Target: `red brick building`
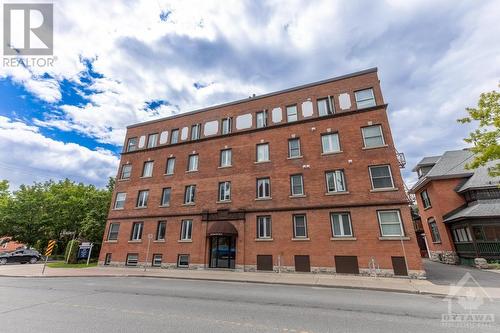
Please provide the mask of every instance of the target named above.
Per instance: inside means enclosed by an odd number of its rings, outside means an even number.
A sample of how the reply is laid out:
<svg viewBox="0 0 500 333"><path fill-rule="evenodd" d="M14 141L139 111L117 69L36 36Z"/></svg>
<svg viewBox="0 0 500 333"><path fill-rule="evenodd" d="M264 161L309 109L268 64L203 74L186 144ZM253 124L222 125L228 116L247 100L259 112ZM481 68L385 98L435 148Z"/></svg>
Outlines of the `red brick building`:
<svg viewBox="0 0 500 333"><path fill-rule="evenodd" d="M465 165L473 160L474 154L469 150L446 151L443 155L425 157L412 170L418 173L419 179L410 191L416 195L418 210L422 223L426 243L431 260L452 264L462 262L466 263L475 258L500 259L500 177L490 177L487 169L500 161L493 161L484 166L474 170L466 169Z"/></svg>
<svg viewBox="0 0 500 333"><path fill-rule="evenodd" d="M364 274L374 272L389 275L422 275L423 271L398 162L376 69L364 71L153 121L129 126L117 178L117 182L100 255L100 264L195 268L225 268L241 270L312 271Z"/></svg>

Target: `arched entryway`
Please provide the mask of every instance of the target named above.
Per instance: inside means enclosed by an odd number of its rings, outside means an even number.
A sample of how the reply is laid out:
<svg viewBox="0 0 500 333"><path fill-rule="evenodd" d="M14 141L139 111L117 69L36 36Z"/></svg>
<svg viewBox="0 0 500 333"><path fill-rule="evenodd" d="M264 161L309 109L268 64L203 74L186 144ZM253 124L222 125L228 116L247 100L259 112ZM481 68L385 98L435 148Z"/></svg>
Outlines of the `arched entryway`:
<svg viewBox="0 0 500 333"><path fill-rule="evenodd" d="M207 236L209 239L209 268L227 268L234 269L235 267L237 230L230 222L213 222L208 229Z"/></svg>

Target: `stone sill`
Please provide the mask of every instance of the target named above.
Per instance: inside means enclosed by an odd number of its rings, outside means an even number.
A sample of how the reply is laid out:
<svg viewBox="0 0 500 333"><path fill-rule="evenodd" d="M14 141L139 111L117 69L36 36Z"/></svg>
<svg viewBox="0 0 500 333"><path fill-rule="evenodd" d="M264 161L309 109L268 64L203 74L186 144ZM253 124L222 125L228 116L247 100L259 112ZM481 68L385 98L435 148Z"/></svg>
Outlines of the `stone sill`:
<svg viewBox="0 0 500 333"><path fill-rule="evenodd" d="M290 195L289 198L305 198L308 196L304 194L301 195Z"/></svg>
<svg viewBox="0 0 500 333"><path fill-rule="evenodd" d="M121 182L130 181L130 178L126 178L122 179L117 179L118 182Z"/></svg>
<svg viewBox="0 0 500 333"><path fill-rule="evenodd" d="M168 208L171 206L169 205L159 205L160 208Z"/></svg>
<svg viewBox="0 0 500 333"><path fill-rule="evenodd" d="M301 156L289 157L287 157L287 160L289 160L302 159L303 157L303 155L299 155Z"/></svg>
<svg viewBox="0 0 500 333"><path fill-rule="evenodd" d="M340 236L336 237L331 237L330 240L333 241L355 241L358 239L355 237L343 237Z"/></svg>
<svg viewBox="0 0 500 333"><path fill-rule="evenodd" d="M142 176L138 178L142 179L146 179L154 177L152 176Z"/></svg>
<svg viewBox="0 0 500 333"><path fill-rule="evenodd" d="M166 243L166 240L155 240L152 242L157 243Z"/></svg>
<svg viewBox="0 0 500 333"><path fill-rule="evenodd" d="M384 144L384 145L372 147L362 147L362 150L370 150L374 149L385 148L389 146L386 144Z"/></svg>
<svg viewBox="0 0 500 333"><path fill-rule="evenodd" d="M179 240L176 242L181 243L192 243L192 240Z"/></svg>
<svg viewBox="0 0 500 333"><path fill-rule="evenodd" d="M113 211L119 211L124 210L124 208L112 208Z"/></svg>
<svg viewBox="0 0 500 333"><path fill-rule="evenodd" d="M189 170L185 171L186 174L195 173L199 171L200 170Z"/></svg>
<svg viewBox="0 0 500 333"><path fill-rule="evenodd" d="M410 237L406 236L401 237L399 236L383 236L378 238L380 239L378 240L387 241L397 241L402 239L403 240L410 240Z"/></svg>
<svg viewBox="0 0 500 333"><path fill-rule="evenodd" d="M144 207L135 207L133 208L139 210L143 209L147 209L149 207L146 206L142 206Z"/></svg>
<svg viewBox="0 0 500 333"><path fill-rule="evenodd" d="M253 163L255 164L258 165L256 164L261 164L270 163L271 161L272 160L269 160L265 161L257 161Z"/></svg>
<svg viewBox="0 0 500 333"><path fill-rule="evenodd" d="M172 176L175 174L173 173L165 173L162 175L167 176Z"/></svg>
<svg viewBox="0 0 500 333"><path fill-rule="evenodd" d="M232 203L232 200L228 200L224 201L216 201L216 204L225 204Z"/></svg>
<svg viewBox="0 0 500 333"><path fill-rule="evenodd" d="M346 191L341 191L337 192L326 192L325 195L328 196L343 195L350 194L350 192Z"/></svg>
<svg viewBox="0 0 500 333"><path fill-rule="evenodd" d="M255 198L255 201L265 201L272 200L272 197L267 197L269 198Z"/></svg>
<svg viewBox="0 0 500 333"><path fill-rule="evenodd" d="M104 243L116 243L119 241L117 240L108 240L104 241Z"/></svg>
<svg viewBox="0 0 500 333"><path fill-rule="evenodd" d="M310 241L310 238L306 237L308 238L293 238L290 240L295 241Z"/></svg>
<svg viewBox="0 0 500 333"><path fill-rule="evenodd" d="M138 243L138 244L142 243L142 240L129 240L128 243Z"/></svg>
<svg viewBox="0 0 500 333"><path fill-rule="evenodd" d="M341 151L333 152L321 153L321 156L335 155L338 154L343 153L342 149Z"/></svg>
<svg viewBox="0 0 500 333"><path fill-rule="evenodd" d="M195 203L185 203L183 204L181 205L183 206L195 206Z"/></svg>
<svg viewBox="0 0 500 333"><path fill-rule="evenodd" d="M381 188L379 189L372 189L369 191L373 193L380 192L388 192L397 191L400 189L396 188Z"/></svg>
<svg viewBox="0 0 500 333"><path fill-rule="evenodd" d="M271 238L256 238L255 241L262 242L272 241L275 239Z"/></svg>
<svg viewBox="0 0 500 333"><path fill-rule="evenodd" d="M432 208L432 206L431 206L424 208L424 211L426 211Z"/></svg>
<svg viewBox="0 0 500 333"><path fill-rule="evenodd" d="M227 165L229 166L219 166L218 169L221 169L232 168L232 165Z"/></svg>

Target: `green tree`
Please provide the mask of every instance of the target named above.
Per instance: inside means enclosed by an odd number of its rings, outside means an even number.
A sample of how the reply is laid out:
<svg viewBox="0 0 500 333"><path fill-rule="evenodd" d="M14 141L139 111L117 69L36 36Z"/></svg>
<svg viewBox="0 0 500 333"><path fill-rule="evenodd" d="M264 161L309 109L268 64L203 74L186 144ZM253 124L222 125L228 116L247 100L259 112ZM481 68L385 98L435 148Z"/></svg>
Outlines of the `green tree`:
<svg viewBox="0 0 500 333"><path fill-rule="evenodd" d="M479 121L479 127L468 135L470 136L464 139L467 143L473 144L472 151L475 155L474 160L466 165L467 168L472 169L483 166L490 161L500 160L500 92L494 91L481 94L476 108L466 108L469 116L457 120L462 123L469 123L473 121ZM500 162L495 165L489 168L489 174L492 176L500 176Z"/></svg>

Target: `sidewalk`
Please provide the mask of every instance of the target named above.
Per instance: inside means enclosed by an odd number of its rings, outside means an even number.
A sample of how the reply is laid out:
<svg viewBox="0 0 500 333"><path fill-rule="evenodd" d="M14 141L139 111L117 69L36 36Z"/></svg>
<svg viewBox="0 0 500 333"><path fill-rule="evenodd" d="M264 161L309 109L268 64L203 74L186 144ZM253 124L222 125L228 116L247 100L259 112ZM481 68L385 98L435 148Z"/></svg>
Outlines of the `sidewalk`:
<svg viewBox="0 0 500 333"><path fill-rule="evenodd" d="M0 266L0 276L7 277L137 277L166 278L235 282L258 283L340 288L362 289L445 296L451 291L449 286L438 285L426 280L412 280L404 278L391 278L359 276L303 273L282 273L240 272L212 270L196 270L162 269L148 268L146 272L141 268L94 267L86 268L54 268L46 267L45 274L41 273L43 265L39 264L33 265L10 265ZM490 297L500 299L500 278L499 281L499 288L484 288ZM464 295L468 288L464 288L456 295Z"/></svg>

